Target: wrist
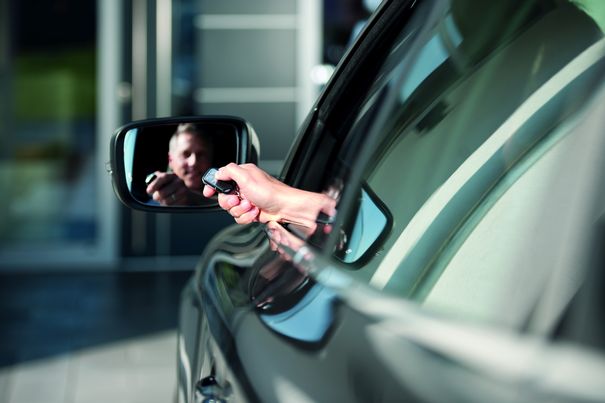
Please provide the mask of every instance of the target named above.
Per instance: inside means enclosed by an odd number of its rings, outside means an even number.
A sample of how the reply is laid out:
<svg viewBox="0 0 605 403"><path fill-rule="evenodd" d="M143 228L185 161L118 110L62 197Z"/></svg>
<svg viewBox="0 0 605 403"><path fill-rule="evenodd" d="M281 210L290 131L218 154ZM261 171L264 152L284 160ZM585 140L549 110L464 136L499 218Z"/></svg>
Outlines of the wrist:
<svg viewBox="0 0 605 403"><path fill-rule="evenodd" d="M297 224L309 228L315 228L318 215L322 211L332 216L335 206L335 201L330 197L322 193L311 192L293 188L289 188L291 189L283 198L280 202L280 208L278 212L276 221Z"/></svg>

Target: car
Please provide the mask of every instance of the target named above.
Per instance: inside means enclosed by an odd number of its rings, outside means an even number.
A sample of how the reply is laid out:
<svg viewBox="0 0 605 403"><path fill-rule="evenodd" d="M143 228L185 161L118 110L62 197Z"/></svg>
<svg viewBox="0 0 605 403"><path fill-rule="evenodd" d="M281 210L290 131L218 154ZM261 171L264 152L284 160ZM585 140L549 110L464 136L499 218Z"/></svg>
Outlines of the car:
<svg viewBox="0 0 605 403"><path fill-rule="evenodd" d="M253 223L226 227L206 246L181 298L178 335L178 401L295 402L605 402L605 329L602 311L605 280L603 269L605 138L605 13L599 1L532 0L487 2L480 0L384 0L335 70L299 131L278 178L290 186L334 197L337 214L310 231L291 223ZM111 145L113 179L118 197L131 208L155 212L203 212L219 210L216 199L189 206L155 205L136 183L163 164L169 135L180 122L197 123L225 146L215 147L215 166L260 162L260 144L252 125L243 118L224 116L193 116L133 122L117 130Z"/></svg>

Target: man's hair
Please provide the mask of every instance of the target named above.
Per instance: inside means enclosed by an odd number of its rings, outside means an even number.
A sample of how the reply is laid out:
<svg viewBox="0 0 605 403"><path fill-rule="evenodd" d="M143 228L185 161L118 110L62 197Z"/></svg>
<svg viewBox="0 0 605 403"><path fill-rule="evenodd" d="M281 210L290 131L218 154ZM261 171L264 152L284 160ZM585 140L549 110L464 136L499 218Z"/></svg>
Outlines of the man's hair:
<svg viewBox="0 0 605 403"><path fill-rule="evenodd" d="M191 134L202 140L207 147L212 151L213 145L210 136L206 135L198 126L192 123L180 123L175 132L172 136L169 143L169 150L173 150L175 149L178 136L185 133Z"/></svg>

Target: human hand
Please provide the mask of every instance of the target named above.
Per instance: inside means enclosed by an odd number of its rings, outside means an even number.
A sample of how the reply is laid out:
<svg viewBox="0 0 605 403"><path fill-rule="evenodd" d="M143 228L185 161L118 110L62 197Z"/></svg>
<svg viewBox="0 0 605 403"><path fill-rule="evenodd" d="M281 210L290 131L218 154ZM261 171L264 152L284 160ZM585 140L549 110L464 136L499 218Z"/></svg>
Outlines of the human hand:
<svg viewBox="0 0 605 403"><path fill-rule="evenodd" d="M218 194L219 205L233 216L236 222L240 224L245 224L256 221L264 223L272 221L299 224L314 231L315 221L320 210L331 216L335 214L335 201L325 194L310 192L294 188L285 184L274 178L253 164L239 165L232 163L219 169L215 177L220 180L233 180L238 184L239 194ZM203 190L204 196L211 197L217 191L206 185Z"/></svg>
<svg viewBox="0 0 605 403"><path fill-rule="evenodd" d="M253 164L249 164L239 165L232 163L219 169L216 175L216 179L221 180L232 180L236 182L238 186L238 195L234 194L218 194L218 201L220 206L231 214L237 223L244 224L257 221L267 222L267 214L275 213L279 210L277 200L271 196L280 193L278 189L284 187L285 185L272 177L262 170ZM204 196L210 197L216 193L214 189L206 185L203 190ZM263 213L261 218L261 210Z"/></svg>
<svg viewBox="0 0 605 403"><path fill-rule="evenodd" d="M269 244L271 249L283 255L286 260L290 260L301 248L305 246L304 240L296 236L289 231L280 224L273 221L267 222L266 230L269 237Z"/></svg>
<svg viewBox="0 0 605 403"><path fill-rule="evenodd" d="M190 191L182 180L174 173L156 171L155 174L156 178L147 186L146 191L153 199L163 205L179 205L188 204L189 196Z"/></svg>

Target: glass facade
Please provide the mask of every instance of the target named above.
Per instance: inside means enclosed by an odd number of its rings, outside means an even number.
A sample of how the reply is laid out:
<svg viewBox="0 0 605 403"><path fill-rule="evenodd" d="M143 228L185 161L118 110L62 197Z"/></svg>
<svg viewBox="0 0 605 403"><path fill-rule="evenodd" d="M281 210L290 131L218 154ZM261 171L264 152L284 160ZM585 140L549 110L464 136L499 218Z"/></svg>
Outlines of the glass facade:
<svg viewBox="0 0 605 403"><path fill-rule="evenodd" d="M96 78L97 14L96 3L71 0L48 2L4 0L0 10L2 27L0 84L2 91L2 116L0 120L0 195L0 250L4 252L16 249L26 249L33 253L42 248L52 248L69 244L92 245L98 237L96 210L98 199L95 166L99 163L96 151Z"/></svg>

